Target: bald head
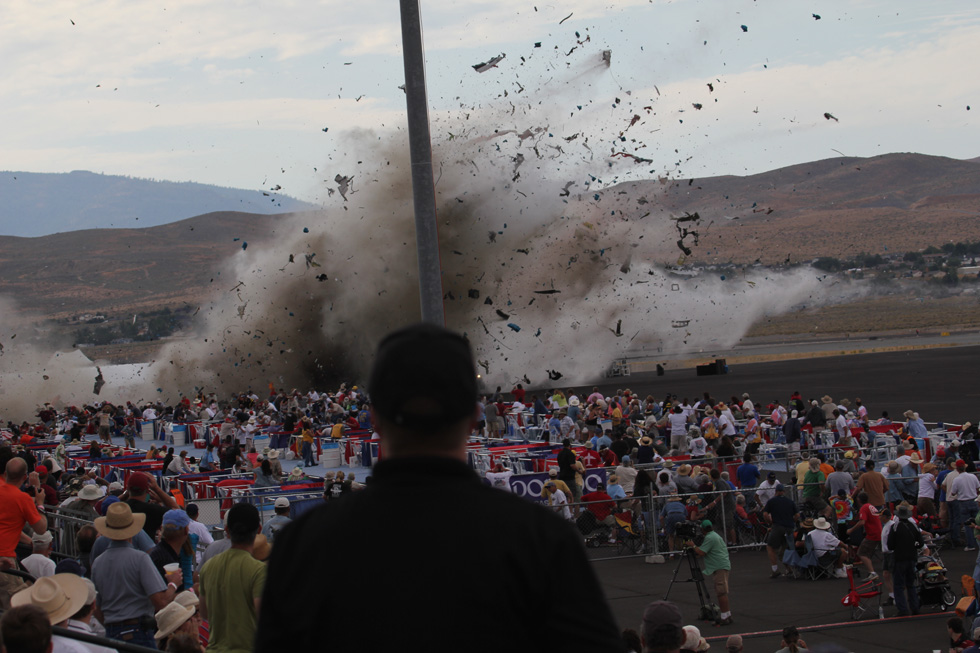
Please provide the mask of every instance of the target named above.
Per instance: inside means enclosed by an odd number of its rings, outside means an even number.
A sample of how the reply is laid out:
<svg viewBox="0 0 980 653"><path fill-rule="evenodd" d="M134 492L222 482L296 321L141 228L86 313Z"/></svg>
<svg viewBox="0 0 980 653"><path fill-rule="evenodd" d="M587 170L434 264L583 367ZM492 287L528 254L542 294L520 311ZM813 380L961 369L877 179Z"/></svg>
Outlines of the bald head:
<svg viewBox="0 0 980 653"><path fill-rule="evenodd" d="M5 468L5 474L7 482L13 484L18 484L23 481L27 473L27 464L25 460L19 457L15 457L8 461Z"/></svg>

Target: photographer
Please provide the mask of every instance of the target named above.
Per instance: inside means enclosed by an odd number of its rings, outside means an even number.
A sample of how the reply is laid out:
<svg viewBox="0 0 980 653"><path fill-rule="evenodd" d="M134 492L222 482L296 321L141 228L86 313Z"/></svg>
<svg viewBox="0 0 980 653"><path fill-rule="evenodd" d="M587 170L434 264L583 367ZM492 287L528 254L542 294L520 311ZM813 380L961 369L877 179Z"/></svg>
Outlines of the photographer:
<svg viewBox="0 0 980 653"><path fill-rule="evenodd" d="M695 546L692 540L685 541L685 547L692 548L697 555L705 559L703 574L712 576L720 612L719 618L715 625L728 625L733 622L731 614L728 593L728 582L731 566L727 547L721 536L714 532L712 523L709 519L701 522L701 527L704 537L700 546Z"/></svg>

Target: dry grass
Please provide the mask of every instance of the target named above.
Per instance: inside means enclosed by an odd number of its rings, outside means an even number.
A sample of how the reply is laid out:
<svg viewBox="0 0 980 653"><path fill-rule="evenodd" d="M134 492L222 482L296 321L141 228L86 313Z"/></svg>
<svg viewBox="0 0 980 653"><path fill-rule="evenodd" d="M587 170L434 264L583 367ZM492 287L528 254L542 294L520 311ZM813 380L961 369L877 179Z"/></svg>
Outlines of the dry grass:
<svg viewBox="0 0 980 653"><path fill-rule="evenodd" d="M916 330L957 329L980 326L980 302L975 295L962 295L935 299L927 298L892 297L868 299L850 303L804 310L795 313L769 317L754 326L747 335L750 337L822 333L908 333Z"/></svg>

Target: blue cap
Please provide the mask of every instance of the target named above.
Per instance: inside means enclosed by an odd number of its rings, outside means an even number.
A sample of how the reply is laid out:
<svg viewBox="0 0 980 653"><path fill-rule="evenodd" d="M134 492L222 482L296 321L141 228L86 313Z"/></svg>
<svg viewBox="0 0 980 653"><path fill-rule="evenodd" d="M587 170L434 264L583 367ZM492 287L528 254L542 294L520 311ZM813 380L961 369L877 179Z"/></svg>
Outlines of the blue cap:
<svg viewBox="0 0 980 653"><path fill-rule="evenodd" d="M181 528L187 527L191 520L185 511L181 509L168 510L164 515L163 520L163 526L172 525Z"/></svg>
<svg viewBox="0 0 980 653"><path fill-rule="evenodd" d="M119 497L115 495L108 495L102 502L100 509L102 516L106 516L107 510L109 506L116 502L120 501Z"/></svg>

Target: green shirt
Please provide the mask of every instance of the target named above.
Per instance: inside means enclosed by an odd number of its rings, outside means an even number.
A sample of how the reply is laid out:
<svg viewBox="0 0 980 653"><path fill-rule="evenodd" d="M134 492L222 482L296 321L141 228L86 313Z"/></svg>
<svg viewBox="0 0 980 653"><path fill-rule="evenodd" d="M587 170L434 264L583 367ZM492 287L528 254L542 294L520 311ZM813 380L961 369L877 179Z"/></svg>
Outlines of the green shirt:
<svg viewBox="0 0 980 653"><path fill-rule="evenodd" d="M812 498L821 498L826 479L822 471L811 471L806 472L803 479L804 486L802 492L803 499Z"/></svg>
<svg viewBox="0 0 980 653"><path fill-rule="evenodd" d="M704 542L698 547L704 554L704 561L705 563L703 573L709 576L719 569L730 570L731 566L727 547L724 541L718 533L711 531L705 535Z"/></svg>
<svg viewBox="0 0 980 653"><path fill-rule="evenodd" d="M247 551L233 548L208 560L200 570L200 584L207 611L210 633L207 651L218 653L249 653L253 650L257 621L254 600L262 597L266 575L266 565L254 559Z"/></svg>

